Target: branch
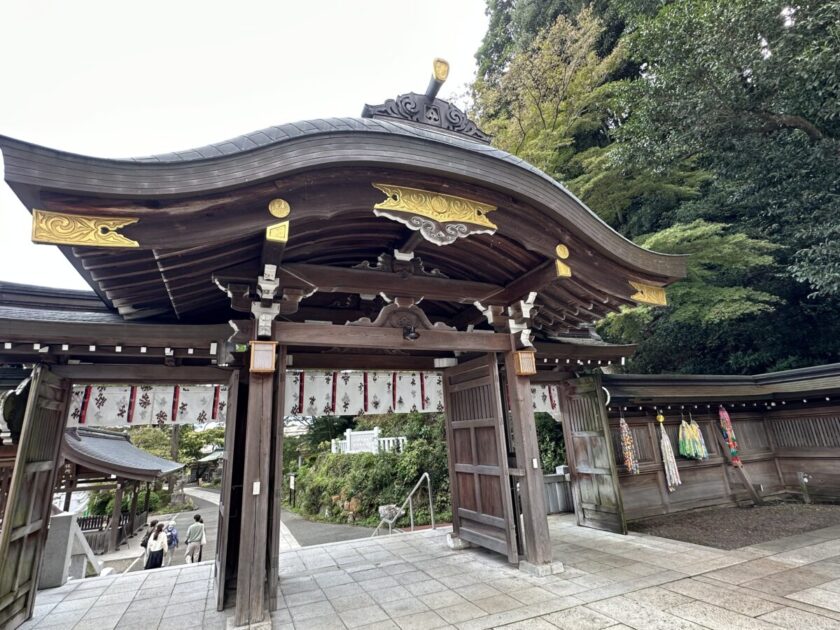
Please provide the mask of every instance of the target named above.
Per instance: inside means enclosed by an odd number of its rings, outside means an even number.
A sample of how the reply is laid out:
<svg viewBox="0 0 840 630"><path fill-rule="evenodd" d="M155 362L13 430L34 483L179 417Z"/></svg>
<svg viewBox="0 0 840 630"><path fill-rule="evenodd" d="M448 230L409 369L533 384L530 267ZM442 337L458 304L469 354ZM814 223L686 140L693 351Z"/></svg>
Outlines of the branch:
<svg viewBox="0 0 840 630"><path fill-rule="evenodd" d="M778 114L770 112L757 112L758 117L765 122L762 131L767 132L785 128L799 129L806 133L811 141L816 141L821 139L825 136L818 127L800 115Z"/></svg>

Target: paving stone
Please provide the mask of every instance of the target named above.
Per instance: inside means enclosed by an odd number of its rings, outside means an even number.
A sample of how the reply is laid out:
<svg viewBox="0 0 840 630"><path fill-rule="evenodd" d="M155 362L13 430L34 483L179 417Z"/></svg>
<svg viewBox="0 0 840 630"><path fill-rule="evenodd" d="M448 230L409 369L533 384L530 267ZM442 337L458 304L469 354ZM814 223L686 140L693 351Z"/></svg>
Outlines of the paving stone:
<svg viewBox="0 0 840 630"><path fill-rule="evenodd" d="M390 619L383 621L377 622L358 627L357 630L400 630L399 626Z"/></svg>
<svg viewBox="0 0 840 630"><path fill-rule="evenodd" d="M159 627L165 630L192 630L196 628L203 628L203 611L171 617L165 617L160 623Z"/></svg>
<svg viewBox="0 0 840 630"><path fill-rule="evenodd" d="M121 625L122 614L109 615L109 616L99 617L92 619L86 614L74 627L73 625L74 630L113 630L118 627L123 627Z"/></svg>
<svg viewBox="0 0 840 630"><path fill-rule="evenodd" d="M413 597L409 597L387 602L380 603L381 608L392 618L428 611L429 607L424 602L417 598Z"/></svg>
<svg viewBox="0 0 840 630"><path fill-rule="evenodd" d="M424 612L397 618L393 620L402 630L432 630L445 627L449 625L447 622L433 611Z"/></svg>
<svg viewBox="0 0 840 630"><path fill-rule="evenodd" d="M838 593L820 588L812 588L789 594L785 597L824 608L836 612L840 612L840 597Z"/></svg>
<svg viewBox="0 0 840 630"><path fill-rule="evenodd" d="M600 630L614 625L617 621L610 617L590 609L584 606L578 606L546 615L542 618L547 620L554 625L564 630Z"/></svg>
<svg viewBox="0 0 840 630"><path fill-rule="evenodd" d="M92 607L97 600L96 596L91 598L77 599L66 599L56 605L52 612L54 614L59 614L74 611L85 611Z"/></svg>
<svg viewBox="0 0 840 630"><path fill-rule="evenodd" d="M823 616L794 608L784 607L761 616L759 619L787 628L791 628L813 630L840 630L840 621L834 620Z"/></svg>
<svg viewBox="0 0 840 630"><path fill-rule="evenodd" d="M335 609L340 611L348 609L352 607L369 606L375 605L376 601L368 594L364 592L337 598L330 598L330 602Z"/></svg>
<svg viewBox="0 0 840 630"><path fill-rule="evenodd" d="M359 581L357 578L357 583L367 592L380 590L391 587L398 587L399 585L397 581L391 576L385 576L376 578Z"/></svg>
<svg viewBox="0 0 840 630"><path fill-rule="evenodd" d="M664 585L662 586L667 589L707 603L712 605L730 610L744 615L753 617L761 615L781 607L780 605L758 597L751 596L736 592L724 585L717 586L694 579L687 579Z"/></svg>
<svg viewBox="0 0 840 630"><path fill-rule="evenodd" d="M338 615L333 614L332 615L320 616L309 619L294 621L294 630L345 630L347 627Z"/></svg>
<svg viewBox="0 0 840 630"><path fill-rule="evenodd" d="M464 604L468 602L454 591L446 590L419 596L420 600L431 609L445 608L453 605Z"/></svg>
<svg viewBox="0 0 840 630"><path fill-rule="evenodd" d="M437 614L439 615L449 623L455 624L474 619L487 615L487 612L472 603L467 602L463 604L459 604L436 610Z"/></svg>
<svg viewBox="0 0 840 630"><path fill-rule="evenodd" d="M92 606L85 616L86 619L91 619L116 615L122 616L127 610L130 604L129 600L121 603L107 603L103 604L100 598L94 606Z"/></svg>
<svg viewBox="0 0 840 630"><path fill-rule="evenodd" d="M295 593L285 594L283 595L287 605L290 608L305 604L323 601L327 599L326 595L322 590L318 589L319 590L312 590Z"/></svg>
<svg viewBox="0 0 840 630"><path fill-rule="evenodd" d="M410 592L405 588L401 586L396 586L370 591L368 594L379 604L400 599L411 597Z"/></svg>
<svg viewBox="0 0 840 630"><path fill-rule="evenodd" d="M664 611L635 602L623 596L622 596L587 604L590 609L636 628L643 628L647 630L698 630L702 627L688 620L683 619Z"/></svg>
<svg viewBox="0 0 840 630"><path fill-rule="evenodd" d="M340 598L352 595L363 594L366 592L357 583L353 582L336 586L326 587L322 590L328 599Z"/></svg>
<svg viewBox="0 0 840 630"><path fill-rule="evenodd" d="M712 630L772 630L777 627L769 622L758 619L701 601L697 601L671 608L670 612L683 619L694 622Z"/></svg>
<svg viewBox="0 0 840 630"><path fill-rule="evenodd" d="M685 595L678 593L659 587L651 587L625 594L627 598L638 603L666 610L673 607L694 601L693 599Z"/></svg>
<svg viewBox="0 0 840 630"><path fill-rule="evenodd" d="M785 596L790 593L822 585L831 579L827 576L811 569L814 565L807 566L775 574L768 577L743 583L742 586L776 596Z"/></svg>
<svg viewBox="0 0 840 630"><path fill-rule="evenodd" d="M763 558L755 560L749 561L721 569L706 573L705 576L713 578L728 584L741 584L755 579L764 578L793 568L795 565L778 561L773 558Z"/></svg>
<svg viewBox="0 0 840 630"><path fill-rule="evenodd" d="M339 616L348 628L355 628L377 622L389 620L387 613L378 606L368 606L338 612Z"/></svg>
<svg viewBox="0 0 840 630"><path fill-rule="evenodd" d="M61 629L71 628L81 620L84 614L84 610L75 610L58 614L52 613L43 618L37 625L37 628L63 628Z"/></svg>
<svg viewBox="0 0 840 630"><path fill-rule="evenodd" d="M205 602L202 600L198 601L196 600L185 602L170 600L170 604L166 606L162 616L164 620L162 623L168 624L168 618L175 617L186 614L203 614L205 606Z"/></svg>
<svg viewBox="0 0 840 630"><path fill-rule="evenodd" d="M505 594L490 597L485 599L481 599L474 602L478 607L490 614L504 612L523 607L522 603Z"/></svg>
<svg viewBox="0 0 840 630"><path fill-rule="evenodd" d="M404 586L407 590L407 591L416 596L447 590L447 587L436 580L430 579L422 582L406 584Z"/></svg>
<svg viewBox="0 0 840 630"><path fill-rule="evenodd" d="M334 615L336 611L327 600L303 604L298 606L290 606L289 611L295 624L300 620L304 620L327 615Z"/></svg>

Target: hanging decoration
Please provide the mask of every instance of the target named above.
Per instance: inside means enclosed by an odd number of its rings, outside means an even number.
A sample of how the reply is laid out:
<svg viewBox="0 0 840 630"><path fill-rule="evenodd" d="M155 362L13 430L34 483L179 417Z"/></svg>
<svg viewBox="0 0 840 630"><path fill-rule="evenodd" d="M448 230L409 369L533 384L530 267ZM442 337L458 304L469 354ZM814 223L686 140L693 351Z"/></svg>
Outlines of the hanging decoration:
<svg viewBox="0 0 840 630"><path fill-rule="evenodd" d="M739 455L738 446L735 436L730 417L723 405L719 405L719 416L720 426L722 434L730 453L731 464L736 467L742 467L742 461Z"/></svg>
<svg viewBox="0 0 840 630"><path fill-rule="evenodd" d="M700 427L689 413L690 423L686 422L684 415L682 418L679 433L679 454L689 459L704 460L708 458L708 451Z"/></svg>
<svg viewBox="0 0 840 630"><path fill-rule="evenodd" d="M666 476L667 485L669 492L674 492L681 483L679 472L671 443L664 427L664 417L660 411L656 417L660 427L661 433L660 447Z"/></svg>
<svg viewBox="0 0 840 630"><path fill-rule="evenodd" d="M635 475L639 474L639 466L635 451L633 437L629 427L622 414L619 422L621 443L624 462L625 467L628 473Z"/></svg>

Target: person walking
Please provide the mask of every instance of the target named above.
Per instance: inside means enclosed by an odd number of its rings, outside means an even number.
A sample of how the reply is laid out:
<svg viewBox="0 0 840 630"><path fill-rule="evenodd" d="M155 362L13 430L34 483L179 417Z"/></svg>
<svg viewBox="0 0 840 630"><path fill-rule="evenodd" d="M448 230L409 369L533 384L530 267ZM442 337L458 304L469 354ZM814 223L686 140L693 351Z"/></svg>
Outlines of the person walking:
<svg viewBox="0 0 840 630"><path fill-rule="evenodd" d="M155 528L154 532L149 539L147 547L147 559L144 569L151 569L160 568L163 563L164 555L168 548L167 541L167 537L164 531L164 523L158 523Z"/></svg>
<svg viewBox="0 0 840 630"><path fill-rule="evenodd" d="M202 547L206 542L205 531L205 527L200 515L196 514L194 517L194 523L188 528L185 541L186 543L186 550L185 559L188 564L201 561Z"/></svg>
<svg viewBox="0 0 840 630"><path fill-rule="evenodd" d="M155 519L150 522L147 530L141 542L141 546L144 550L144 565L148 558L148 543L150 538L154 532L159 521Z"/></svg>
<svg viewBox="0 0 840 630"><path fill-rule="evenodd" d="M164 558L164 566L166 567L170 566L172 558L179 543L179 535L176 526L176 522L172 519L166 526L164 530L167 538L167 546L168 548Z"/></svg>

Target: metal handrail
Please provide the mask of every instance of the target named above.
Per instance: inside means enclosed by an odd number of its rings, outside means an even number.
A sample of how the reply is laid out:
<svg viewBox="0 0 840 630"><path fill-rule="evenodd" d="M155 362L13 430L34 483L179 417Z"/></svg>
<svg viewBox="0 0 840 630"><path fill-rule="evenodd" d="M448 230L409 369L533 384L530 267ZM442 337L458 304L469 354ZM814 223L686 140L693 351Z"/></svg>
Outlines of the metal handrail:
<svg viewBox="0 0 840 630"><path fill-rule="evenodd" d="M425 480L428 494L431 525L431 529L436 529L434 515L433 500L430 477L428 472L424 472L413 488L409 493L394 518L390 520L382 518L372 534L371 537L377 536L383 525L387 523L389 528L389 535L393 533L394 525L398 519L405 515L405 508L407 504L409 508L410 526L410 531L414 531L415 527L414 520L414 505L413 498Z"/></svg>

